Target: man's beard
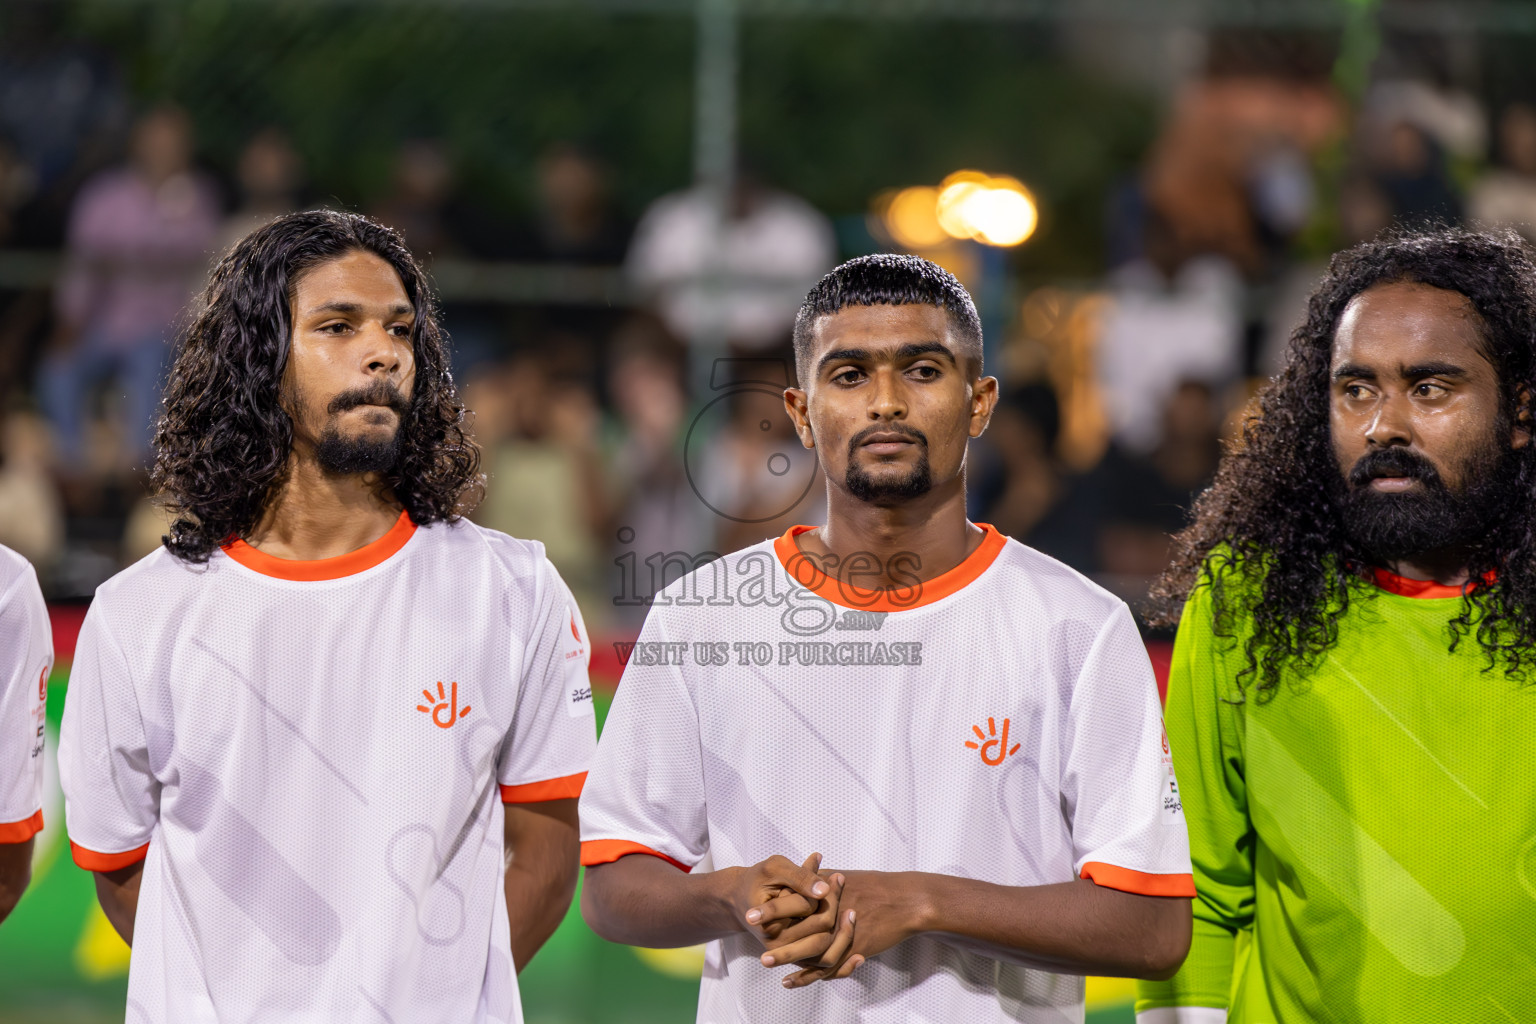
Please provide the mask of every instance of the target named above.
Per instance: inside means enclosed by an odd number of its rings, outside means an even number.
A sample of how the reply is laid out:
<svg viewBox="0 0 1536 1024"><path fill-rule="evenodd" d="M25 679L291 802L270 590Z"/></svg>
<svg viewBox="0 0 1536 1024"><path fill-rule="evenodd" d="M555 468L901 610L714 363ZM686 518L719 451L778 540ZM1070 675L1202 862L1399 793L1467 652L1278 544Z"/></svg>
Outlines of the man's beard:
<svg viewBox="0 0 1536 1024"><path fill-rule="evenodd" d="M849 443L845 486L856 499L868 503L896 503L924 495L931 489L932 483L926 436L921 431L903 426L875 425L854 436ZM920 448L919 459L904 477L896 479L877 479L857 461L858 449L866 438L874 433L899 433L911 438Z"/></svg>
<svg viewBox="0 0 1536 1024"><path fill-rule="evenodd" d="M1463 488L1452 492L1429 459L1402 447L1378 449L1364 455L1344 476L1338 476L1334 498L1345 534L1375 559L1386 562L1469 546L1489 533L1513 505L1516 488L1511 448L1494 443L1481 447L1465 466ZM1379 492L1370 487L1370 480L1383 476L1399 476L1419 480L1420 488L1409 492Z"/></svg>
<svg viewBox="0 0 1536 1024"><path fill-rule="evenodd" d="M352 389L337 394L326 407L329 418L315 445L315 458L321 469L330 474L347 475L388 471L396 466L402 448L400 434L411 404L389 381L379 380L367 387ZM339 414L362 405L385 406L395 411L399 419L395 430L386 438L370 436L358 437L343 437L338 429L336 418Z"/></svg>

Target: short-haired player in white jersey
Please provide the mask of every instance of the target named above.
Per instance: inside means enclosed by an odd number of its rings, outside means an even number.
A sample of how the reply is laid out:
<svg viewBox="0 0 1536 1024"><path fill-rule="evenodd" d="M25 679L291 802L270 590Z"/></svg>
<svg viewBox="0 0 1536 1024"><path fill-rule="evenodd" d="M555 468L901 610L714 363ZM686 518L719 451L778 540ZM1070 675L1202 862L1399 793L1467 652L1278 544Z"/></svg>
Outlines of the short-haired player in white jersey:
<svg viewBox="0 0 1536 1024"><path fill-rule="evenodd" d="M966 442L984 431L997 399L997 381L982 375L981 327L969 296L951 275L919 257L878 255L837 267L809 293L794 331L800 387L785 391L786 406L804 446L815 449L830 486L826 526L797 528L704 566L659 594L625 670L581 804L585 918L605 938L651 947L709 942L697 1020L704 1022L1081 1021L1085 973L1165 978L1179 967L1189 944L1193 890L1185 829L1148 659L1126 605L1064 565L965 518Z"/></svg>
<svg viewBox="0 0 1536 1024"><path fill-rule="evenodd" d="M34 837L42 828L43 757L47 682L53 660L50 622L34 569L27 560L7 547L0 546L0 923L11 913L30 881Z"/></svg>
<svg viewBox="0 0 1536 1024"><path fill-rule="evenodd" d="M282 217L244 238L218 265L175 361L157 434L154 478L175 518L164 547L100 586L82 629L66 702L59 753L68 829L76 862L95 872L102 909L132 947L127 1020L187 1024L237 1021L520 1022L517 976L569 907L577 870L576 804L595 742L584 627L570 594L539 546L462 520L479 480L427 279L397 233L358 215L315 210Z"/></svg>

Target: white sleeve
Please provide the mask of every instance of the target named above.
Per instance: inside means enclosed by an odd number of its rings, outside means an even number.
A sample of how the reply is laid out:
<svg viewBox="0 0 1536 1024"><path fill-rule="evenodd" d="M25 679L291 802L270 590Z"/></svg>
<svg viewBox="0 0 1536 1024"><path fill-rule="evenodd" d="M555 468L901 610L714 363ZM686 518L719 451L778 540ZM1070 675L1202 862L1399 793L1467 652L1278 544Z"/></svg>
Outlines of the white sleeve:
<svg viewBox="0 0 1536 1024"><path fill-rule="evenodd" d="M697 865L708 851L708 830L697 712L678 665L654 663L671 659L641 655L668 641L661 610L653 608L626 666L602 733L592 773L580 804L583 865L591 866L611 862L631 853L654 854L687 872Z"/></svg>
<svg viewBox="0 0 1536 1024"><path fill-rule="evenodd" d="M591 654L590 639L573 597L551 562L539 559L533 627L524 647L517 709L499 755L498 779L504 803L524 803L579 797L591 762L596 741L595 715L587 668Z"/></svg>
<svg viewBox="0 0 1536 1024"><path fill-rule="evenodd" d="M1075 873L1106 887L1148 895L1191 897L1195 895L1185 824L1163 726L1154 675L1129 610L1121 603L1101 627L1079 671L1071 700L1063 754L1062 793L1070 814Z"/></svg>
<svg viewBox="0 0 1536 1024"><path fill-rule="evenodd" d="M42 829L43 754L47 679L53 662L51 635L46 608L33 570L27 564L0 596L0 694L0 844L25 842Z"/></svg>
<svg viewBox="0 0 1536 1024"><path fill-rule="evenodd" d="M151 770L138 698L125 655L109 631L99 594L83 623L71 670L61 728L59 751L60 780L66 800L66 825L75 862L87 870L100 871L124 867L144 857L159 817L160 783Z"/></svg>

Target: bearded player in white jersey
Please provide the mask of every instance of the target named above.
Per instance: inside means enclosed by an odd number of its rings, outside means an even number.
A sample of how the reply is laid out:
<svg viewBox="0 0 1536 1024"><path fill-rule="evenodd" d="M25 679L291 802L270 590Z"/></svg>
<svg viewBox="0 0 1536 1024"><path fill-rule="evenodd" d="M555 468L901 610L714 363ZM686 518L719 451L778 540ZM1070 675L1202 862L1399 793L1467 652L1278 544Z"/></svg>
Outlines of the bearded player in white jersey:
<svg viewBox="0 0 1536 1024"><path fill-rule="evenodd" d="M397 233L357 215L318 210L283 217L245 237L219 264L176 357L156 438L155 480L175 519L163 547L100 587L81 632L64 712L59 758L74 859L95 874L102 909L132 949L127 1020L184 1024L242 1021L520 1022L517 976L569 907L577 871L576 803L595 741L584 628L569 593L537 543L516 540L461 519L478 484L478 452L466 436L428 281Z"/></svg>
<svg viewBox="0 0 1536 1024"><path fill-rule="evenodd" d="M581 803L585 919L607 939L651 947L707 943L699 1022L1081 1021L1084 974L1166 978L1178 968L1190 943L1192 883L1186 833L1149 662L1125 604L1061 564L965 517L966 442L984 431L997 399L997 381L982 375L981 327L971 300L953 276L919 257L877 255L837 267L808 295L795 329L799 387L784 396L802 444L815 449L830 486L826 526L797 528L702 567L658 595L619 687Z"/></svg>
<svg viewBox="0 0 1536 1024"><path fill-rule="evenodd" d="M44 600L33 567L20 554L0 545L0 923L11 913L30 881L35 836L42 828L43 759L47 681L53 660L51 629Z"/></svg>

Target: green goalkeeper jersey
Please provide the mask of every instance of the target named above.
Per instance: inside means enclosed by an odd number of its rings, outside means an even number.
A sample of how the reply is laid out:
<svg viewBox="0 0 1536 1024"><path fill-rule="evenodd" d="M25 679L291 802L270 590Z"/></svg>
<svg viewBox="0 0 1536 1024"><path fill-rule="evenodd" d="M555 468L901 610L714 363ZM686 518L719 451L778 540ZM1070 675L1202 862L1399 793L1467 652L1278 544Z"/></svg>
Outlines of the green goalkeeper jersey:
<svg viewBox="0 0 1536 1024"><path fill-rule="evenodd" d="M1463 606L1455 591L1378 573L1378 587L1360 583L1338 625L1338 641L1312 673L1285 679L1270 701L1244 698L1234 683L1245 661L1241 624L1235 640L1214 635L1211 587L1200 585L1189 599L1178 630L1168 688L1166 724L1187 826L1197 892L1191 953L1172 981L1141 984L1137 1011L1176 1006L1229 1007L1229 1022L1379 1021L1384 1022L1536 1022L1536 685L1517 683L1489 663L1475 637L1464 637L1453 653L1448 623ZM1153 1021L1179 1018L1167 1010L1146 1015Z"/></svg>

